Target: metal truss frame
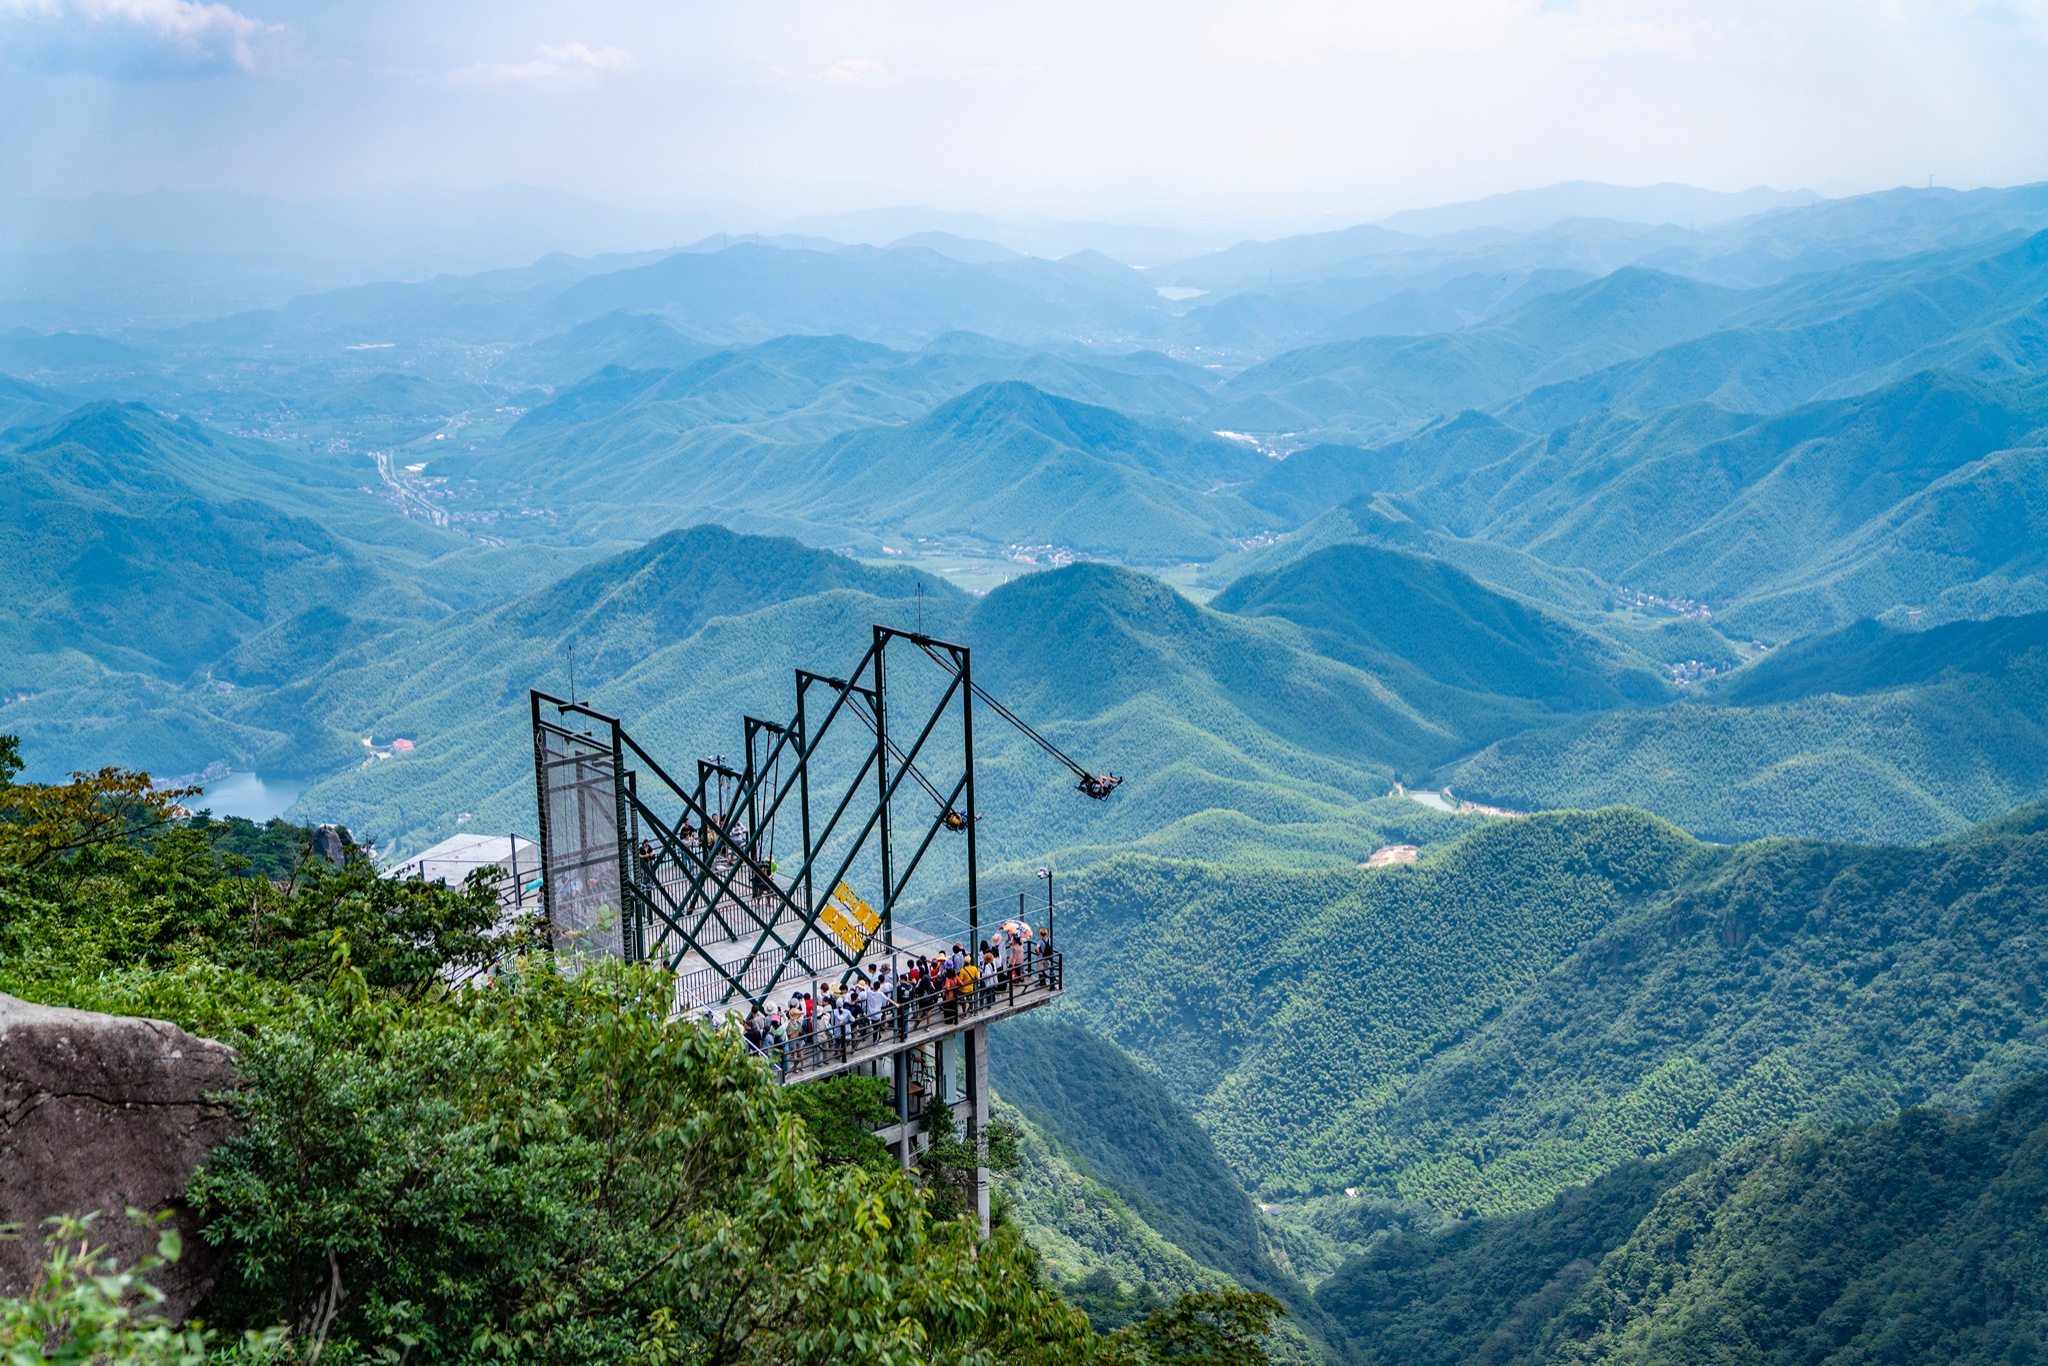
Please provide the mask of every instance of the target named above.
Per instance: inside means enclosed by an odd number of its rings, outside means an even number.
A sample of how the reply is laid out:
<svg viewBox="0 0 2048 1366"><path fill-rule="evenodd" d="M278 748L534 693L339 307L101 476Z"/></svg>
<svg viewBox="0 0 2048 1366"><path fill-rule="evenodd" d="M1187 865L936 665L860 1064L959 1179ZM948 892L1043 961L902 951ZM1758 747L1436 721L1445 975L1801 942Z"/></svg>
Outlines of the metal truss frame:
<svg viewBox="0 0 2048 1366"><path fill-rule="evenodd" d="M941 830L964 834L970 931L978 929L978 879L973 734L975 696L968 646L875 624L871 645L845 679L796 669L793 715L785 722L743 717L745 758L736 770L721 757L699 760L694 783L679 782L610 715L535 690L530 694L548 912L554 916L555 852L550 836L547 737L611 751L618 815L621 954L631 960L659 955L673 971L693 954L724 980L724 1000L762 1005L786 981L812 977L803 961L823 961L850 977L871 945L894 951L895 909ZM879 922L854 949L821 925L833 891L871 846L882 870ZM902 719L892 716L888 674L891 646L900 643L930 661L946 676L937 702ZM814 771L813 758L850 715L868 735L857 771L842 787ZM961 764L934 783L918 764L949 715L959 723ZM793 813L800 828L800 854L792 874L780 880L768 869L767 833ZM940 807L930 821L904 820L898 799L907 777ZM712 954L711 946L750 941L749 950L728 966ZM852 842L835 860L825 852L842 829L853 830ZM723 801L711 790L720 778L735 786ZM897 730L916 735L906 751L893 737ZM898 869L906 830L915 843ZM659 866L682 871L682 877L654 875ZM574 731L575 718L594 728Z"/></svg>

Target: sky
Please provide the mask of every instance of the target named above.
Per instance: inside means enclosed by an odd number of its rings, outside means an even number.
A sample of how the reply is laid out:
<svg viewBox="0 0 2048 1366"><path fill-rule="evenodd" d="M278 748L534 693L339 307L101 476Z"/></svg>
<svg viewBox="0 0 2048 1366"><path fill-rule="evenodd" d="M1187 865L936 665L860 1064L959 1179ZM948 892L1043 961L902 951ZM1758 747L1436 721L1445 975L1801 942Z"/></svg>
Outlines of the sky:
<svg viewBox="0 0 2048 1366"><path fill-rule="evenodd" d="M2048 178L2048 1L1826 0L1469 0L1234 3L1134 0L976 5L865 0L604 0L539 5L515 0L0 0L0 190L73 196L99 190L239 190L301 198L530 184L635 206L734 201L786 216L910 202L1001 215L1032 213L1166 223L1256 220L1299 228L1568 180L1841 191L1933 182L1963 188Z"/></svg>

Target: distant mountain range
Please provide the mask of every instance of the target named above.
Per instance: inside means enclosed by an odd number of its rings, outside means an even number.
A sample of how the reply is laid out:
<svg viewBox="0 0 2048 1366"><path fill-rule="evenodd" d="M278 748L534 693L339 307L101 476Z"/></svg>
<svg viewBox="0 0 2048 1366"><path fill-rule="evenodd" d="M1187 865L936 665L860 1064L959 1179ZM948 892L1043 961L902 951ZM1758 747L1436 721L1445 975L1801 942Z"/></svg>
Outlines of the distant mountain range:
<svg viewBox="0 0 2048 1366"><path fill-rule="evenodd" d="M1567 185L1341 231L1244 244L1131 236L1121 260L1100 225L995 222L895 211L474 271L284 292L333 264L246 256L304 215L207 200L255 234L162 261L124 246L153 205L173 238L192 203L95 204L108 233L1 260L0 400L0 725L37 780L112 763L174 777L224 766L308 780L294 817L340 822L399 856L459 831L533 832L528 690L574 693L677 762L734 751L740 715L784 716L796 667L843 673L881 622L968 643L977 680L1119 789L1093 803L1035 746L984 717L976 738L984 906L1058 882L1071 992L1053 1014L997 1033L998 1090L1023 1139L1009 1207L1074 1302L1106 1326L1133 1321L1166 1289L1265 1287L1291 1309L1275 1358L1294 1363L1681 1361L1696 1342L1736 1360L1780 1354L2022 1361L2047 1288L2026 1240L2038 1232L2048 711L2048 189L1888 192L1843 200ZM553 232L545 213L478 247Z"/></svg>
<svg viewBox="0 0 2048 1366"><path fill-rule="evenodd" d="M369 734L482 725L477 699L418 692L441 655L502 658L501 693L563 656L583 630L478 625L574 571L633 574L632 548L705 520L755 535L837 550L943 568L1108 560L1220 591L1207 609L1133 574L1079 567L973 601L926 588L992 651L1016 637L1095 640L1067 669L1073 687L1124 648L1152 686L1111 704L1087 691L1045 697L1048 716L1112 751L1136 737L1186 755L1206 775L1156 805L1133 783L1130 821L1107 835L1067 827L1054 801L1031 817L1090 848L1184 837L1187 821L1257 811L1302 828L1287 857L1359 843L1336 832L1397 780L1439 782L1508 807L1635 799L1716 837L1774 829L1902 839L1958 828L2038 789L2029 676L2019 665L1764 701L1720 688L1766 650L1877 618L1900 630L2048 611L2039 478L2048 244L2048 193L1906 191L1798 205L1713 200L1722 221L1690 231L1668 223L1685 194L1568 187L1473 212L1564 213L1611 200L1641 215L1416 235L1377 225L1205 254L1198 296L1091 251L1037 259L940 225L849 248L815 235L721 239L659 256L544 260L528 267L331 292L173 329L0 334L0 446L20 474L8 532L49 574L16 585L9 715L40 764L66 745L185 772L217 759L334 773ZM1879 739L1875 715L1929 718L1966 703L2006 756L1971 772L1964 747ZM395 797L351 816L396 837L420 837L490 794ZM803 611L825 636L872 609L795 588L736 615ZM709 627L650 636L634 688L671 688L651 659ZM319 799L350 803L393 778L343 777ZM1673 759L1706 734L1739 765ZM1159 729L1168 713L1191 718L1195 742Z"/></svg>

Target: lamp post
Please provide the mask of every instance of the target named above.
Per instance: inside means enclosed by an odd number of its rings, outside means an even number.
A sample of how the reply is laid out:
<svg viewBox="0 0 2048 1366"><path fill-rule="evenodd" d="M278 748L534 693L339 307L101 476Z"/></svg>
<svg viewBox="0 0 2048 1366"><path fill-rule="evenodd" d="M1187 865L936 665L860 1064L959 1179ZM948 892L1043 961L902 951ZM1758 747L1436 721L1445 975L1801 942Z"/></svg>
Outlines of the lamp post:
<svg viewBox="0 0 2048 1366"><path fill-rule="evenodd" d="M1037 870L1037 878L1045 883L1047 908L1047 925L1048 937L1056 945L1057 939L1053 923L1055 907L1053 891L1053 869L1049 867L1042 867Z"/></svg>

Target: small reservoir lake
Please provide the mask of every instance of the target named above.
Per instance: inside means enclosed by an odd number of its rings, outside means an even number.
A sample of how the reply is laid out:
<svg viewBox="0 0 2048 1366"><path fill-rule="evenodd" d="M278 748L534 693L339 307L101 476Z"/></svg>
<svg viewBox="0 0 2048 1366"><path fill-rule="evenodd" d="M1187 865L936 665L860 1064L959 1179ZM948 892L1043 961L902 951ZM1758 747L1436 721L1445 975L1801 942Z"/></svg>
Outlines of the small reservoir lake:
<svg viewBox="0 0 2048 1366"><path fill-rule="evenodd" d="M210 809L216 817L237 816L260 823L282 814L309 785L304 780L281 778L266 779L253 772L232 772L226 777L206 785L202 795L191 799L187 803L193 810Z"/></svg>

